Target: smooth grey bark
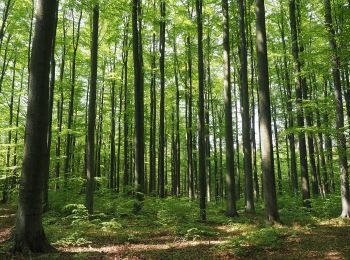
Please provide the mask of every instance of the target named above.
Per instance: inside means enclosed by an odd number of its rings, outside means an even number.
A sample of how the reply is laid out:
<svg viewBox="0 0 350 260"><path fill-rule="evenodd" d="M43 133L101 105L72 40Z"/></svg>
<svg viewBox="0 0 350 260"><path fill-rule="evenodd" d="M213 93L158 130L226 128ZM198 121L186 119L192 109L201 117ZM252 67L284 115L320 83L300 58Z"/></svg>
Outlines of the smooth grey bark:
<svg viewBox="0 0 350 260"><path fill-rule="evenodd" d="M230 57L229 22L229 8L227 0L222 0L223 22L223 35L224 57L224 96L225 118L225 129L226 151L226 182L227 202L226 215L232 217L238 215L236 207L235 189L235 185L234 166L235 168L234 160L232 124L232 103L231 90Z"/></svg>
<svg viewBox="0 0 350 260"><path fill-rule="evenodd" d="M328 32L329 36L329 42L330 48L332 52L332 74L333 78L334 92L336 107L336 119L337 141L337 146L339 161L341 189L341 197L342 209L341 218L350 218L350 197L349 186L348 167L347 154L346 139L343 128L344 128L344 111L343 104L342 89L340 75L340 60L338 54L338 50L335 31L333 25L330 0L324 0L325 14L325 20L326 28Z"/></svg>
<svg viewBox="0 0 350 260"><path fill-rule="evenodd" d="M287 61L288 57L287 54L287 50L285 36L285 25L284 17L285 13L283 7L282 1L280 2L281 10L281 24L280 28L282 41L283 51L283 57L284 79L284 83L288 100L287 101L288 125L289 128L292 129L294 128L294 122L292 102L292 90L290 80L290 75L288 66ZM298 191L298 184L297 167L295 147L295 137L292 131L288 135L290 153L291 165L290 163L291 176L292 188L295 195Z"/></svg>
<svg viewBox="0 0 350 260"><path fill-rule="evenodd" d="M193 111L192 106L192 92L193 88L192 73L192 46L191 41L189 36L188 35L186 39L187 57L187 82L188 86L187 92L188 104L187 113L188 111L187 124L187 129L186 133L187 139L187 153L188 175L188 184L189 196L192 200L193 199L195 195L194 184L194 177L193 154L193 138L192 131L193 133L192 124L192 115Z"/></svg>
<svg viewBox="0 0 350 260"><path fill-rule="evenodd" d="M264 0L255 0L256 26L256 39L257 61L258 80L259 90L259 97L260 137L262 141L261 150L262 161L261 164L263 176L263 189L266 218L267 222L272 224L280 222L278 213L277 202L274 169L274 161L272 140L271 117L271 107L270 100L269 79L268 62L267 51L266 32L265 17L265 7Z"/></svg>
<svg viewBox="0 0 350 260"><path fill-rule="evenodd" d="M80 10L77 27L75 32L74 18L73 20L73 53L71 69L72 69L71 75L70 94L69 106L67 126L68 129L71 130L73 125L74 117L73 119L74 113L74 102L75 92L76 70L76 60L79 42L80 36L80 32L82 16L82 10ZM73 166L70 165L73 158L74 153L72 153L72 147L74 147L73 143L74 143L73 137L71 133L67 133L66 145L64 171L64 184L67 188L68 176L69 170L73 170ZM73 14L73 9L72 12ZM73 16L74 17L74 13Z"/></svg>
<svg viewBox="0 0 350 260"><path fill-rule="evenodd" d="M63 83L65 67L66 55L67 48L66 47L66 32L67 30L65 24L65 11L63 11L62 27L63 31L62 39L63 45L61 53L62 53L60 66L59 85L60 97L58 101L57 102L57 127L58 129L56 147L56 159L55 172L55 176L58 180L60 174L61 160L60 155L61 157L61 135L63 120L63 108L64 98ZM59 188L58 181L57 179L55 187L57 189Z"/></svg>
<svg viewBox="0 0 350 260"><path fill-rule="evenodd" d="M296 14L296 5L295 0L290 0L289 3L290 25L291 30L292 50L294 67L296 86L296 96L297 118L297 124L299 128L304 128L304 113L302 105L303 97L304 79L301 74L302 70L302 64L300 60L299 53L300 49L298 39L297 21ZM301 173L302 195L303 203L306 208L310 208L311 206L309 184L308 167L306 146L306 142L305 133L301 130L298 135L299 145L300 169Z"/></svg>
<svg viewBox="0 0 350 260"><path fill-rule="evenodd" d="M277 121L277 111L276 104L274 104L272 114L274 131L275 143L276 151L277 169L277 173L278 179L277 177L278 183L278 191L279 195L282 195L283 190L282 183L282 174L281 170L280 153L279 139Z"/></svg>
<svg viewBox="0 0 350 260"><path fill-rule="evenodd" d="M252 154L250 134L250 121L249 108L250 110L249 101L248 74L247 49L245 26L245 0L239 0L239 12L240 16L239 20L240 26L240 49L241 53L240 57L241 67L241 76L240 80L241 84L241 94L242 102L241 100L242 112L242 122L243 142L244 164L245 188L246 211L250 213L255 213L254 198L253 188L252 165Z"/></svg>

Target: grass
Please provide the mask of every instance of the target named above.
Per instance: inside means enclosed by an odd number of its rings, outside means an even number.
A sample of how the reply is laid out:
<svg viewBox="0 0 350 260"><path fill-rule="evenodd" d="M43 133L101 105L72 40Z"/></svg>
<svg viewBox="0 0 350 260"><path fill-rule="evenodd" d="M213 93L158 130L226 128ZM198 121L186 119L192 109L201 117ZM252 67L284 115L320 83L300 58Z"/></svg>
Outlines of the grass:
<svg viewBox="0 0 350 260"><path fill-rule="evenodd" d="M224 202L217 203L213 202L209 203L207 211L208 220L203 222L198 221L198 203L185 198L168 198L163 200L152 197L147 197L140 212L134 213L134 200L116 194L106 190L98 190L95 195L95 214L89 217L84 204L84 193L79 190L70 190L68 197L66 190L50 191L50 210L44 214L43 221L46 234L50 242L59 249L59 253L43 256L35 256L40 259L100 259L106 256L120 258L143 259L260 259L268 258L283 259L307 258L314 259L345 259L350 253L350 222L337 218L340 211L339 196L332 195L325 199L317 198L312 201L313 208L309 210L304 209L299 198L284 195L279 198L279 212L283 223L279 226L269 226L265 224L263 205L261 201L256 204L257 213L253 215L240 210L239 217L231 218L224 216L225 206ZM4 206L0 209L0 237L6 237L6 241L0 240L0 259L4 256L9 258L13 256L7 253L13 242L8 233L14 222L14 216L10 214L15 211L16 201L12 199L11 204ZM244 209L242 199L238 204L238 208Z"/></svg>

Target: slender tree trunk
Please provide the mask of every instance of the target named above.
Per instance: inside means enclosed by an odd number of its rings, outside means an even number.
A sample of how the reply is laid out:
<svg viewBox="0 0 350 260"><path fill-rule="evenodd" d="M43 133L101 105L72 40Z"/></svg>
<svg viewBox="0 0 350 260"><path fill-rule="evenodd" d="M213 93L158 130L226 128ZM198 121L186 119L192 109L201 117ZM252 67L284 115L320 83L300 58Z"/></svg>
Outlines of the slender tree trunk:
<svg viewBox="0 0 350 260"><path fill-rule="evenodd" d="M248 21L246 24L247 25L247 29L249 36L250 61L251 79L251 94L250 92L251 98L251 130L250 134L252 151L252 163L253 168L252 171L254 186L254 194L256 199L260 198L259 187L258 173L257 162L257 152L256 145L255 114L255 94L254 92L256 83L255 72L255 66L253 36L251 25L253 19L252 15L250 11L247 12L249 12ZM251 6L251 4L252 0L249 0L249 6Z"/></svg>
<svg viewBox="0 0 350 260"><path fill-rule="evenodd" d="M87 177L86 200L86 207L89 214L93 214L93 197L95 182L95 160L94 156L95 142L95 135L96 113L96 95L97 81L98 59L98 37L99 15L99 6L98 2L95 2L93 8L93 22L92 29L91 52L91 74L89 98L88 129L87 156Z"/></svg>
<svg viewBox="0 0 350 260"><path fill-rule="evenodd" d="M165 198L164 187L164 137L165 133L164 132L165 110L165 28L165 2L166 1L162 0L160 4L160 11L161 15L160 28L160 74L160 113L159 117L160 121L159 126L159 145L158 152L159 150L158 159L158 167L159 189L159 194L160 198Z"/></svg>
<svg viewBox="0 0 350 260"><path fill-rule="evenodd" d="M5 45L4 55L2 65L0 77L0 94L1 92L1 91L5 75L6 75L6 71L10 61L10 58L7 57L9 52L10 41L12 37L12 35L8 35Z"/></svg>
<svg viewBox="0 0 350 260"><path fill-rule="evenodd" d="M240 155L240 148L239 137L240 133L239 132L238 111L238 101L239 99L237 95L237 91L238 87L237 80L236 71L234 71L233 76L233 84L234 88L233 92L234 96L234 104L235 112L234 110L235 116L235 138L234 142L236 145L236 150L237 152L235 153L236 157L237 163L236 167L234 168L235 184L235 199L238 200L240 199L241 188L240 181L241 173L240 160L241 162ZM233 149L235 149L234 145L233 144Z"/></svg>
<svg viewBox="0 0 350 260"><path fill-rule="evenodd" d="M265 7L264 0L255 0L256 26L256 38L257 60L259 91L259 106L260 128L260 140L263 140L261 149L262 159L263 184L264 190L264 199L267 222L272 224L280 221L279 218L277 204L274 169L274 163L272 139L271 120L271 111L269 83L268 61L267 50L265 16Z"/></svg>
<svg viewBox="0 0 350 260"><path fill-rule="evenodd" d="M302 105L303 97L303 87L305 87L303 83L303 79L301 74L302 70L299 55L298 32L297 28L296 11L296 7L295 0L289 0L290 21L292 46L292 48L295 76L296 80L296 95L297 117L297 124L299 128L304 128L304 114ZM300 169L301 167L302 193L303 203L305 207L310 208L311 206L309 184L308 170L307 157L306 147L305 132L300 131L298 135L299 143Z"/></svg>
<svg viewBox="0 0 350 260"><path fill-rule="evenodd" d="M282 175L281 171L280 154L278 133L277 120L277 113L276 104L274 104L273 107L273 114L272 119L273 117L274 133L275 139L276 153L277 167L278 185L278 192L281 196L282 194L283 189L282 186Z"/></svg>
<svg viewBox="0 0 350 260"><path fill-rule="evenodd" d="M285 78L284 84L286 88L287 96L288 100L287 101L288 125L290 129L294 129L294 123L292 103L292 90L290 82L290 77L289 70L287 62L287 50L285 38L284 21L284 15L285 13L283 9L282 0L281 3L281 34L283 50L283 58L284 76L284 80ZM292 131L288 135L290 153L291 165L291 174L292 186L294 194L297 194L298 190L298 184L297 167L295 147L295 137Z"/></svg>
<svg viewBox="0 0 350 260"><path fill-rule="evenodd" d="M73 21L73 47L72 66L72 70L70 94L70 98L68 116L67 128L71 131L73 126L74 104L75 89L76 73L76 59L78 47L80 36L80 30L82 15L82 10L80 10L80 13L76 31L75 33L75 29L74 20ZM69 171L73 169L73 167L70 168L71 160L74 153L72 152L73 142L73 138L71 133L68 133L66 143L66 147L65 156L66 156L64 168L64 176L65 180L64 184L66 188L67 187L68 175Z"/></svg>
<svg viewBox="0 0 350 260"><path fill-rule="evenodd" d="M59 185L58 186L59 181L58 179L60 174L61 158L60 159L61 153L61 135L63 119L63 105L64 101L63 84L65 66L66 46L66 34L65 17L65 13L63 10L63 18L62 22L63 28L63 35L62 39L63 43L62 54L60 68L59 84L60 92L60 97L58 101L57 108L57 117L58 131L57 135L56 152L56 163L55 170L56 184L55 188L58 189Z"/></svg>
<svg viewBox="0 0 350 260"><path fill-rule="evenodd" d="M344 97L346 105L346 109L347 115L348 125L350 125L350 84L349 69L348 64L345 64L345 70L344 75L346 87L345 85L344 90Z"/></svg>
<svg viewBox="0 0 350 260"><path fill-rule="evenodd" d="M135 106L135 182L134 180L135 186L136 198L141 201L142 201L144 197L143 192L144 194L144 97L143 74L143 66L141 58L141 50L140 45L142 40L140 37L139 32L141 29L138 22L139 16L139 10L141 4L140 0L133 0L132 9L132 20L133 42L133 50L134 72L134 84Z"/></svg>
<svg viewBox="0 0 350 260"><path fill-rule="evenodd" d="M151 70L152 78L151 76L150 93L150 133L149 156L149 162L150 166L149 171L149 193L152 194L156 189L156 71L155 73L156 67L156 34L153 32L152 41L151 53L152 57ZM156 12L156 1L154 0L153 3L153 11Z"/></svg>
<svg viewBox="0 0 350 260"><path fill-rule="evenodd" d="M325 12L325 18L326 28L328 32L329 36L329 43L332 53L332 70L334 87L334 91L336 106L336 118L337 140L337 147L339 160L341 187L341 195L342 209L341 218L350 218L350 197L349 186L348 167L347 156L346 139L343 128L344 128L344 119L343 102L341 86L340 73L340 60L338 54L338 50L337 43L335 37L335 31L333 27L331 8L330 0L324 0Z"/></svg>
<svg viewBox="0 0 350 260"><path fill-rule="evenodd" d="M229 8L227 0L222 0L223 20L224 27L223 32L224 59L224 95L225 117L225 128L226 150L226 174L227 196L227 204L226 215L233 217L237 215L236 204L235 191L234 160L233 142L232 123L232 104L231 91L230 56L229 23Z"/></svg>
<svg viewBox="0 0 350 260"><path fill-rule="evenodd" d="M1 51L2 45L4 36L6 31L6 27L8 23L7 22L8 16L9 18L9 12L11 8L12 8L15 1L11 0L7 0L4 7L1 21L0 32L0 53ZM1 92L1 86L0 88L0 94Z"/></svg>
<svg viewBox="0 0 350 260"><path fill-rule="evenodd" d="M316 164L315 153L314 138L314 134L312 133L308 133L307 135L307 139L309 155L309 159L311 168L312 180L312 191L314 196L315 196L319 195L318 178ZM312 111L308 108L305 109L307 127L313 127L313 115ZM306 93L311 92L311 88L310 91L308 91L305 87L305 93L304 97L307 101L309 95L311 101L311 93Z"/></svg>
<svg viewBox="0 0 350 260"><path fill-rule="evenodd" d="M9 106L9 122L8 127L9 125L10 130L8 130L8 139L7 146L8 144L6 159L6 167L5 171L6 173L4 182L2 203L6 203L8 200L8 190L10 186L9 180L11 178L9 173L10 173L11 152L12 136L12 131L11 129L13 125L13 114L14 100L14 96L16 77L16 66L17 58L15 55L13 63L13 71L11 89L11 94Z"/></svg>
<svg viewBox="0 0 350 260"><path fill-rule="evenodd" d="M16 168L14 172L14 175L17 181L17 158L18 158L17 151L18 140L19 126L19 120L21 104L22 93L23 89L24 73L24 69L23 67L21 74L20 93L20 94L18 97L16 115L16 120L15 124L16 128L14 144L15 144L14 149L13 166L15 166Z"/></svg>
<svg viewBox="0 0 350 260"><path fill-rule="evenodd" d="M187 56L188 60L187 67L187 75L189 87L188 92L188 117L187 119L188 123L187 128L186 134L187 132L187 144L188 176L189 198L193 199L195 194L194 183L194 173L193 150L193 138L192 131L193 133L192 124L192 92L193 88L192 77L192 48L191 41L189 36L188 35L186 40L187 48Z"/></svg>
<svg viewBox="0 0 350 260"><path fill-rule="evenodd" d="M200 219L205 222L206 219L206 174L205 151L206 147L205 140L205 122L204 99L204 69L203 46L203 33L202 10L202 0L196 0L197 27L198 41L198 117L199 121L198 128L198 139L199 147L198 145L199 167L199 180L200 202Z"/></svg>
<svg viewBox="0 0 350 260"><path fill-rule="evenodd" d="M217 128L215 115L214 104L213 92L214 91L210 90L210 100L212 121L213 127L213 136L214 156L214 185L215 201L218 202L219 198L219 185L218 166L218 158L217 153L218 155L217 148Z"/></svg>
<svg viewBox="0 0 350 260"><path fill-rule="evenodd" d="M324 137L321 131L319 131L318 134L318 139L319 143L318 145L319 149L320 161L321 167L320 165L323 181L322 180L323 185L323 190L325 194L328 194L330 192L329 185L328 170L327 170L324 147ZM321 119L320 114L319 105L317 105L316 116L317 122L317 126L320 130L321 126Z"/></svg>
<svg viewBox="0 0 350 260"><path fill-rule="evenodd" d="M329 172L330 176L330 190L335 193L335 182L334 178L333 159L333 148L331 135L327 132L325 135L325 145L326 155L327 169ZM326 111L323 116L323 120L326 128L329 128L330 126L328 114ZM326 100L329 96L328 91L328 87L327 80L324 80L324 93Z"/></svg>
<svg viewBox="0 0 350 260"><path fill-rule="evenodd" d="M125 73L124 78L125 79L124 84L124 141L124 153L123 151L124 159L124 164L123 169L124 167L123 184L123 190L124 194L129 192L129 188L128 187L130 182L129 167L130 169L129 158L129 141L128 137L129 131L129 123L131 123L129 119L128 100L128 71L127 69L123 72ZM123 66L128 69L128 51L127 49L123 62ZM128 22L127 25L129 24Z"/></svg>
<svg viewBox="0 0 350 260"><path fill-rule="evenodd" d="M220 187L220 196L222 200L224 197L224 191L223 174L223 148L222 139L222 131L221 131L223 123L222 122L222 117L218 112L219 126L220 130L219 139L219 161L220 175L220 179L219 183Z"/></svg>
<svg viewBox="0 0 350 260"><path fill-rule="evenodd" d="M180 100L179 79L179 67L177 55L176 41L174 41L174 47L173 45L174 55L174 77L176 89L176 136L175 140L176 148L176 165L175 165L177 180L177 195L178 197L181 193L181 185L180 187L181 179L181 171L180 167L181 165L181 161L180 136ZM185 181L184 184L186 183Z"/></svg>
<svg viewBox="0 0 350 260"><path fill-rule="evenodd" d="M240 49L241 53L240 57L241 67L241 94L242 100L241 104L242 108L242 122L243 142L244 164L245 186L246 211L250 213L255 213L254 199L253 188L252 165L252 155L250 135L250 131L249 98L248 77L247 46L246 42L245 23L245 0L239 0L240 28Z"/></svg>
<svg viewBox="0 0 350 260"><path fill-rule="evenodd" d="M116 98L115 94L116 90L116 80L112 78L111 87L111 127L110 140L111 144L110 151L110 166L109 183L108 187L112 190L116 187L114 186L116 174L116 145L115 141L116 129ZM112 73L116 73L116 46L115 44L114 51L114 55L112 67ZM120 88L122 89L123 87L124 67L122 67L122 73L121 80L122 84ZM120 119L119 117L118 126L120 129ZM123 51L125 50L124 41L123 42ZM124 30L124 40L125 38L125 28ZM119 189L119 186L117 186L117 190ZM120 138L118 141L119 141L120 144ZM121 100L122 96L120 96ZM118 148L120 149L120 145ZM123 54L124 56L124 51Z"/></svg>
<svg viewBox="0 0 350 260"><path fill-rule="evenodd" d="M113 187L119 194L120 188L120 179L121 149L121 123L123 110L123 91L124 85L128 83L127 74L127 62L124 61L129 58L128 57L128 23L129 25L128 19L125 26L125 27L123 43L125 50L122 56L123 61L122 78L122 84L120 85L119 94L119 105L118 126L118 141L117 156L117 160L116 177L114 174ZM112 167L112 162L111 165Z"/></svg>
<svg viewBox="0 0 350 260"><path fill-rule="evenodd" d="M99 106L98 113L98 117L96 143L96 149L94 149L96 159L95 168L95 176L100 177L101 177L101 154L103 143L103 131L104 103L105 87L104 82L105 68L103 64L103 68L102 81L103 81L102 86L99 97L99 103L98 108Z"/></svg>

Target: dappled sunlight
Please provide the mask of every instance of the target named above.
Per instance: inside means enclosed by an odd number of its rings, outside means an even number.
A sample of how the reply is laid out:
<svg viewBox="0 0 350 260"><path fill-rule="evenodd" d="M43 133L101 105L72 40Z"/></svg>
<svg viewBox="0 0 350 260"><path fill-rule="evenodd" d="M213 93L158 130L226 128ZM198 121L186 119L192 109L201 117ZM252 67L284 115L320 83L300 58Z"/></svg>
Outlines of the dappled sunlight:
<svg viewBox="0 0 350 260"><path fill-rule="evenodd" d="M10 227L12 228L4 228L0 230L0 243L4 242L10 238L12 231L14 227Z"/></svg>
<svg viewBox="0 0 350 260"><path fill-rule="evenodd" d="M130 243L122 245L110 245L98 247L91 247L93 246L85 247L61 247L57 248L61 251L66 252L76 253L81 252L91 252L108 253L115 254L115 253L119 254L124 253L128 251L136 252L141 251L162 250L171 249L178 249L195 246L200 245L204 245L211 246L223 244L228 241L185 241L183 242L177 242L161 244L130 244Z"/></svg>
<svg viewBox="0 0 350 260"><path fill-rule="evenodd" d="M15 219L15 215L11 209L4 208L0 208L0 243L2 243L10 239L12 233L14 229Z"/></svg>

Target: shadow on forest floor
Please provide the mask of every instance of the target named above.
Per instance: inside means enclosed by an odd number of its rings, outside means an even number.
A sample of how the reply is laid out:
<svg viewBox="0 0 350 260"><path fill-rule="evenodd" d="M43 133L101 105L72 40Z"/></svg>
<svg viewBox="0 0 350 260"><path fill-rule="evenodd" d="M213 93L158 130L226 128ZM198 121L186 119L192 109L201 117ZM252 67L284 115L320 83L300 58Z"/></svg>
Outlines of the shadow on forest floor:
<svg viewBox="0 0 350 260"><path fill-rule="evenodd" d="M159 207L155 216L151 219L150 211L153 205L152 200L142 216L134 216L124 213L118 217L97 213L95 219L88 221L77 214L73 215L62 216L62 212L44 214L44 225L48 237L58 250L56 254L42 255L32 255L32 259L182 259L326 259L347 259L350 255L350 223L329 215L316 219L315 215L321 214L317 211L309 212L298 210L297 215L293 215L293 208L282 208L280 212L281 218L285 221L284 225L274 227L266 226L264 222L263 212L259 209L257 215L250 215L240 211L240 217L231 219L223 216L221 208L214 208L208 215L210 219L207 223L197 222L188 215L178 215L169 221L173 212L165 216L163 211L167 209ZM15 211L10 206L0 205L0 259L27 259L22 256L9 253L9 249L13 242L11 238L14 229ZM181 202L170 202L176 211Z"/></svg>

